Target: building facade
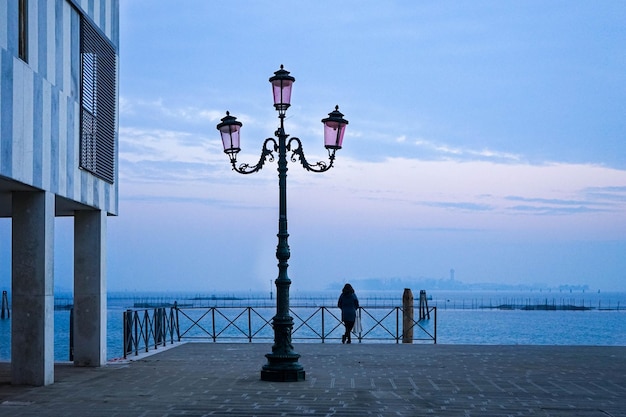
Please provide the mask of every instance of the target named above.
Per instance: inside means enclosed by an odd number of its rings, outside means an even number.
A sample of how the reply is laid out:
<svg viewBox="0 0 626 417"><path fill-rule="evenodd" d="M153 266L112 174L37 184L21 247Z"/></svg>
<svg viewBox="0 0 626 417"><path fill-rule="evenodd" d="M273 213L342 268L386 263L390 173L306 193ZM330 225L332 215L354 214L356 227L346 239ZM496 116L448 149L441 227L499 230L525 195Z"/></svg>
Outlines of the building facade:
<svg viewBox="0 0 626 417"><path fill-rule="evenodd" d="M74 221L74 361L76 366L99 366L106 363L106 216L118 214L118 84L119 0L3 0L0 5L0 217L11 217L11 298L12 302L11 359L11 380L13 384L44 385L54 382L54 220L56 216L72 216Z"/></svg>

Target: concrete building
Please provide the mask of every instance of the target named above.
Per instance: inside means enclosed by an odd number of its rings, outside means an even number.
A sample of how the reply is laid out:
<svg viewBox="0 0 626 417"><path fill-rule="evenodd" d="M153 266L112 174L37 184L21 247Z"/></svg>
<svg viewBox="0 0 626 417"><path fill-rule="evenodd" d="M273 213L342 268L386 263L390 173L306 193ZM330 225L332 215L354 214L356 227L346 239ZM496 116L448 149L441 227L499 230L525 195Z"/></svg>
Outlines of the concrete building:
<svg viewBox="0 0 626 417"><path fill-rule="evenodd" d="M72 216L74 229L74 361L76 366L100 366L106 363L106 235L107 215L117 215L118 205L118 78L119 0L2 0L0 7L0 217L11 217L11 298L12 302L11 345L11 380L13 384L44 385L54 383L54 232L55 216Z"/></svg>

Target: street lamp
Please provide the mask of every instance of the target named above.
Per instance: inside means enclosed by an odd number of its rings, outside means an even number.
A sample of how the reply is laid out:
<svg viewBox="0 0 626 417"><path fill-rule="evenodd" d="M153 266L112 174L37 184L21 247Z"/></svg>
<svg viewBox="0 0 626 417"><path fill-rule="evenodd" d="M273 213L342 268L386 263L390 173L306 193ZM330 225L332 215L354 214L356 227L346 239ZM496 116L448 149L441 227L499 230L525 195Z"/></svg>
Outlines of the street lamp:
<svg viewBox="0 0 626 417"><path fill-rule="evenodd" d="M279 273L275 281L277 300L276 314L271 321L274 332L274 342L271 353L266 354L267 362L261 369L261 379L267 381L300 381L305 379L305 372L298 360L300 355L294 352L291 337L294 319L290 316L289 299L289 288L291 283L287 272L290 253L288 242L286 185L287 173L287 151L292 153L290 158L293 163L299 161L306 170L314 172L325 172L333 166L336 150L341 149L347 122L337 106L322 122L324 126L324 143L329 155L329 163L322 161L312 164L306 160L300 139L294 137L288 140L289 135L285 133L284 126L285 113L290 106L291 92L295 79L281 66L270 79L274 98L274 106L278 112L280 126L275 133L278 142L273 138L266 139L262 146L260 159L255 166L244 163L237 166L237 155L240 150L240 130L243 124L228 112L216 127L220 132L225 152L229 157L233 170L242 174L250 174L261 170L265 162L274 160L274 152L278 152L279 202L278 244L276 251Z"/></svg>

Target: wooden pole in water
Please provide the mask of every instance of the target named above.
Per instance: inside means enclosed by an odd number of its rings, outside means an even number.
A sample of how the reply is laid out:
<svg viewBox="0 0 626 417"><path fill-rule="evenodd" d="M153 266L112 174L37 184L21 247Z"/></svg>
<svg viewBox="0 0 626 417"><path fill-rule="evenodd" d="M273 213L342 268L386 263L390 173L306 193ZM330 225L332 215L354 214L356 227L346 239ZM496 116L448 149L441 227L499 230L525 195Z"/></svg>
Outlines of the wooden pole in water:
<svg viewBox="0 0 626 417"><path fill-rule="evenodd" d="M423 320L427 318L430 319L430 314L428 310L428 306L426 292L425 290L420 290L419 312L419 320Z"/></svg>
<svg viewBox="0 0 626 417"><path fill-rule="evenodd" d="M402 299L403 299L403 322L402 343L412 343L413 341L414 312L414 300L412 292L410 288L405 288Z"/></svg>
<svg viewBox="0 0 626 417"><path fill-rule="evenodd" d="M1 314L0 319L10 318L10 313L9 309L7 292L5 289L2 294L1 310Z"/></svg>

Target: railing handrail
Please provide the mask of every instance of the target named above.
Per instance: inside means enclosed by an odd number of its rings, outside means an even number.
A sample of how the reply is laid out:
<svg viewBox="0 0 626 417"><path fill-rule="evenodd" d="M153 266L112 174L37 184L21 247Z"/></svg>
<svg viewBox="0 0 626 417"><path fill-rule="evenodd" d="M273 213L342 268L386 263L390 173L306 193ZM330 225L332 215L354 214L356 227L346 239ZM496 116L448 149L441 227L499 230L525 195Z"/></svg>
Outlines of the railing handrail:
<svg viewBox="0 0 626 417"><path fill-rule="evenodd" d="M270 331L272 317L261 310L274 311L275 306L233 306L179 307L175 302L173 307L161 307L152 309L126 310L124 314L124 357L131 353L137 355L141 351L148 352L151 347L165 346L167 342L171 344L185 340L208 340L212 341L244 339L251 343L255 340L272 341L274 336ZM324 306L292 306L289 311L295 321L292 331L292 340L320 340L323 344L328 340L340 339L343 332L343 325L336 307ZM359 306L359 313L364 320L361 332L355 335L359 343L368 340L402 342L404 333L411 329L401 329L403 316L403 308L396 306L376 306ZM413 337L413 341L422 341L437 342L436 331L437 324L436 307L429 307L428 312L433 314L433 321L424 319L412 320L411 328L419 334ZM305 315L301 310L307 310ZM267 334L262 334L265 329Z"/></svg>

